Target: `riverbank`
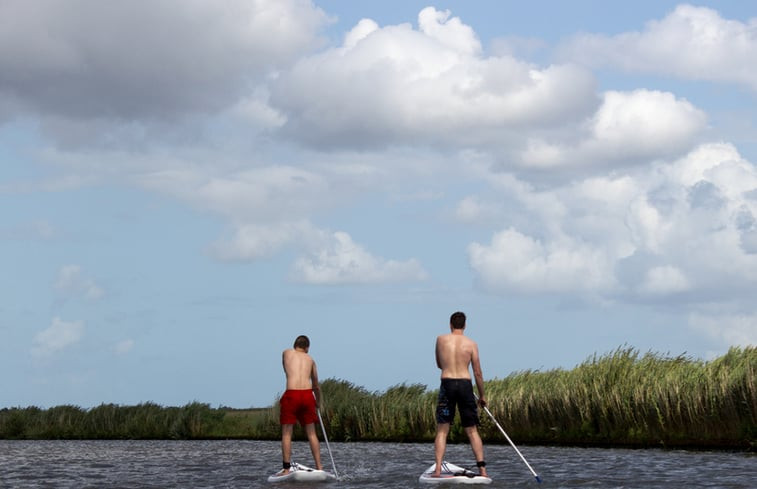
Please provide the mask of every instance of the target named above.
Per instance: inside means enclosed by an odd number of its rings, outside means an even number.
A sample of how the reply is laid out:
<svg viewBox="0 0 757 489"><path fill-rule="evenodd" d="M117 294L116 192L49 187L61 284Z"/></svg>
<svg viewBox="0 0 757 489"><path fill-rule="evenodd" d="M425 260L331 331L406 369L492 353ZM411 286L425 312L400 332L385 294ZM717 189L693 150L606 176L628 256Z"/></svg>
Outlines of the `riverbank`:
<svg viewBox="0 0 757 489"><path fill-rule="evenodd" d="M525 371L487 381L486 388L490 410L516 444L531 444L642 447L673 447L757 450L757 347L733 348L723 356L707 362L682 356L671 357L653 353L642 354L631 348L623 348L601 356L593 356L571 370ZM106 404L87 410L76 406L9 408L0 409L0 439L247 439L274 440L280 437L277 406L254 409L211 408L208 404L194 402L181 407L163 407L150 402L131 407ZM383 392L370 392L345 380L329 379L322 383L323 403L321 410L331 441L354 441L430 442L435 430L434 408L437 392L419 384L394 386ZM496 426L482 413L481 433L486 443L506 443ZM450 435L452 442L466 440L457 422Z"/></svg>

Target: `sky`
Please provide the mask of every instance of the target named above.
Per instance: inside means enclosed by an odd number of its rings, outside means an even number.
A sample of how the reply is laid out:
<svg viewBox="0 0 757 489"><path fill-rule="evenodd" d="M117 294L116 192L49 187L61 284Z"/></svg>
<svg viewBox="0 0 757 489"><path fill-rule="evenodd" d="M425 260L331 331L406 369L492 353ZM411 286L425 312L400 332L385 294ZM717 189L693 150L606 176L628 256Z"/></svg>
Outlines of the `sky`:
<svg viewBox="0 0 757 489"><path fill-rule="evenodd" d="M593 355L627 348L706 360L757 342L757 59L757 9L743 1L668 2L534 1L353 2L330 0L134 0L129 2L0 0L0 407L155 403L174 406L195 401L234 408L271 406L285 388L280 354L301 334L308 334L321 379L342 379L373 392L404 383L438 387L433 341L448 331L450 314L460 309L468 315L467 334L478 342L485 379L503 378L518 371L572 368Z"/></svg>

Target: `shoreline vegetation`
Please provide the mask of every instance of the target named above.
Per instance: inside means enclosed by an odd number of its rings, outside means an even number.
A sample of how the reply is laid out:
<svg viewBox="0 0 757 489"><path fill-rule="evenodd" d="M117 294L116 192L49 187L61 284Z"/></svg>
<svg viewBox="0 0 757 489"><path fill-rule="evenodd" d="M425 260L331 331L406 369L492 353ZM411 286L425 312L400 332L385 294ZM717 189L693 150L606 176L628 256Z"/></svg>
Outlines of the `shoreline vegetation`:
<svg viewBox="0 0 757 489"><path fill-rule="evenodd" d="M652 353L641 354L628 346L600 356L594 355L571 370L521 371L485 382L489 409L516 444L565 445L646 448L651 447L742 450L757 451L757 347L731 348L725 355L710 361ZM89 409L66 405L43 409L35 407L0 408L0 439L238 439L279 440L278 407L237 409L194 402L181 407L164 407L150 402L132 406L105 404ZM321 411L330 441L433 442L435 430L434 412L437 392L421 384L398 384L382 392L370 392L345 380L327 379L321 383L323 399ZM481 415L481 435L486 443L507 443L488 416ZM450 433L450 442L467 442L457 419ZM295 431L295 439L305 439L299 425Z"/></svg>

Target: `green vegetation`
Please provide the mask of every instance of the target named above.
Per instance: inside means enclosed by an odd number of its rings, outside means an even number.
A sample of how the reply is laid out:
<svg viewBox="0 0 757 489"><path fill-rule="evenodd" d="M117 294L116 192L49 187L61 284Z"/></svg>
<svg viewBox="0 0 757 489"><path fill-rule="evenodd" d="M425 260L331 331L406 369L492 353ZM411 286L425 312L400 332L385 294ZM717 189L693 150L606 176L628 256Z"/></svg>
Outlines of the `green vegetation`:
<svg viewBox="0 0 757 489"><path fill-rule="evenodd" d="M208 405L195 402L181 407L162 407L153 403L145 403L135 406L120 406L112 404L104 404L88 410L76 406L64 405L45 410L35 407L4 409L0 410L0 439L196 439L219 438L255 438L262 420L271 417L266 413L274 408L242 410L223 408L213 409Z"/></svg>
<svg viewBox="0 0 757 489"><path fill-rule="evenodd" d="M594 356L571 370L525 371L487 382L486 387L490 410L516 443L689 447L711 447L754 450L757 446L757 347L732 348L722 357L706 362L682 356L672 357L649 353L643 355L631 348L622 348L603 356ZM162 407L152 403L129 406L105 404L88 410L73 406L60 406L45 410L34 407L0 409L0 439L212 439L219 438L278 439L280 435L277 407L242 410L211 406L195 402L182 407ZM328 379L322 383L323 403L321 410L331 441L432 441L435 429L434 411L437 392L418 384L393 386L384 392L369 392L344 380ZM483 412L481 434L487 442L506 443L501 434ZM466 441L457 422L451 433L451 441ZM296 436L303 439L302 431L298 428Z"/></svg>
<svg viewBox="0 0 757 489"><path fill-rule="evenodd" d="M647 446L691 446L757 449L757 347L733 348L725 355L711 362L704 362L683 357L664 357L650 352L642 356L631 348L621 349L602 357L593 357L570 371L522 372L488 384L490 408L500 423L509 428L510 438L536 443Z"/></svg>

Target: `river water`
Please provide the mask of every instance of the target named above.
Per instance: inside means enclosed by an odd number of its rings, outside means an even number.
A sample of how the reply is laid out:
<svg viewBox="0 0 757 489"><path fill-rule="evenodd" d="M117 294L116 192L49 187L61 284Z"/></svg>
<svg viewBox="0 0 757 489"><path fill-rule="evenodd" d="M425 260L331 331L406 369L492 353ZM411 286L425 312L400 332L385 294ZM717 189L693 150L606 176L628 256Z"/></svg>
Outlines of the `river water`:
<svg viewBox="0 0 757 489"><path fill-rule="evenodd" d="M258 487L281 488L302 487L307 485L292 483L268 484L266 477L280 468L280 443L267 441L0 441L0 488L251 488ZM757 485L757 456L753 454L724 452L536 447L519 447L524 456L544 481L540 486L510 445L486 445L487 470L494 481L489 488L643 488L648 489L707 488L756 489ZM340 481L316 486L342 489L361 488L408 488L428 486L418 483L419 474L433 463L433 444L355 443L330 443ZM465 467L475 466L469 445L449 445L446 460ZM313 465L307 443L297 441L293 447L293 461ZM326 469L332 466L326 444L321 444L322 458Z"/></svg>

